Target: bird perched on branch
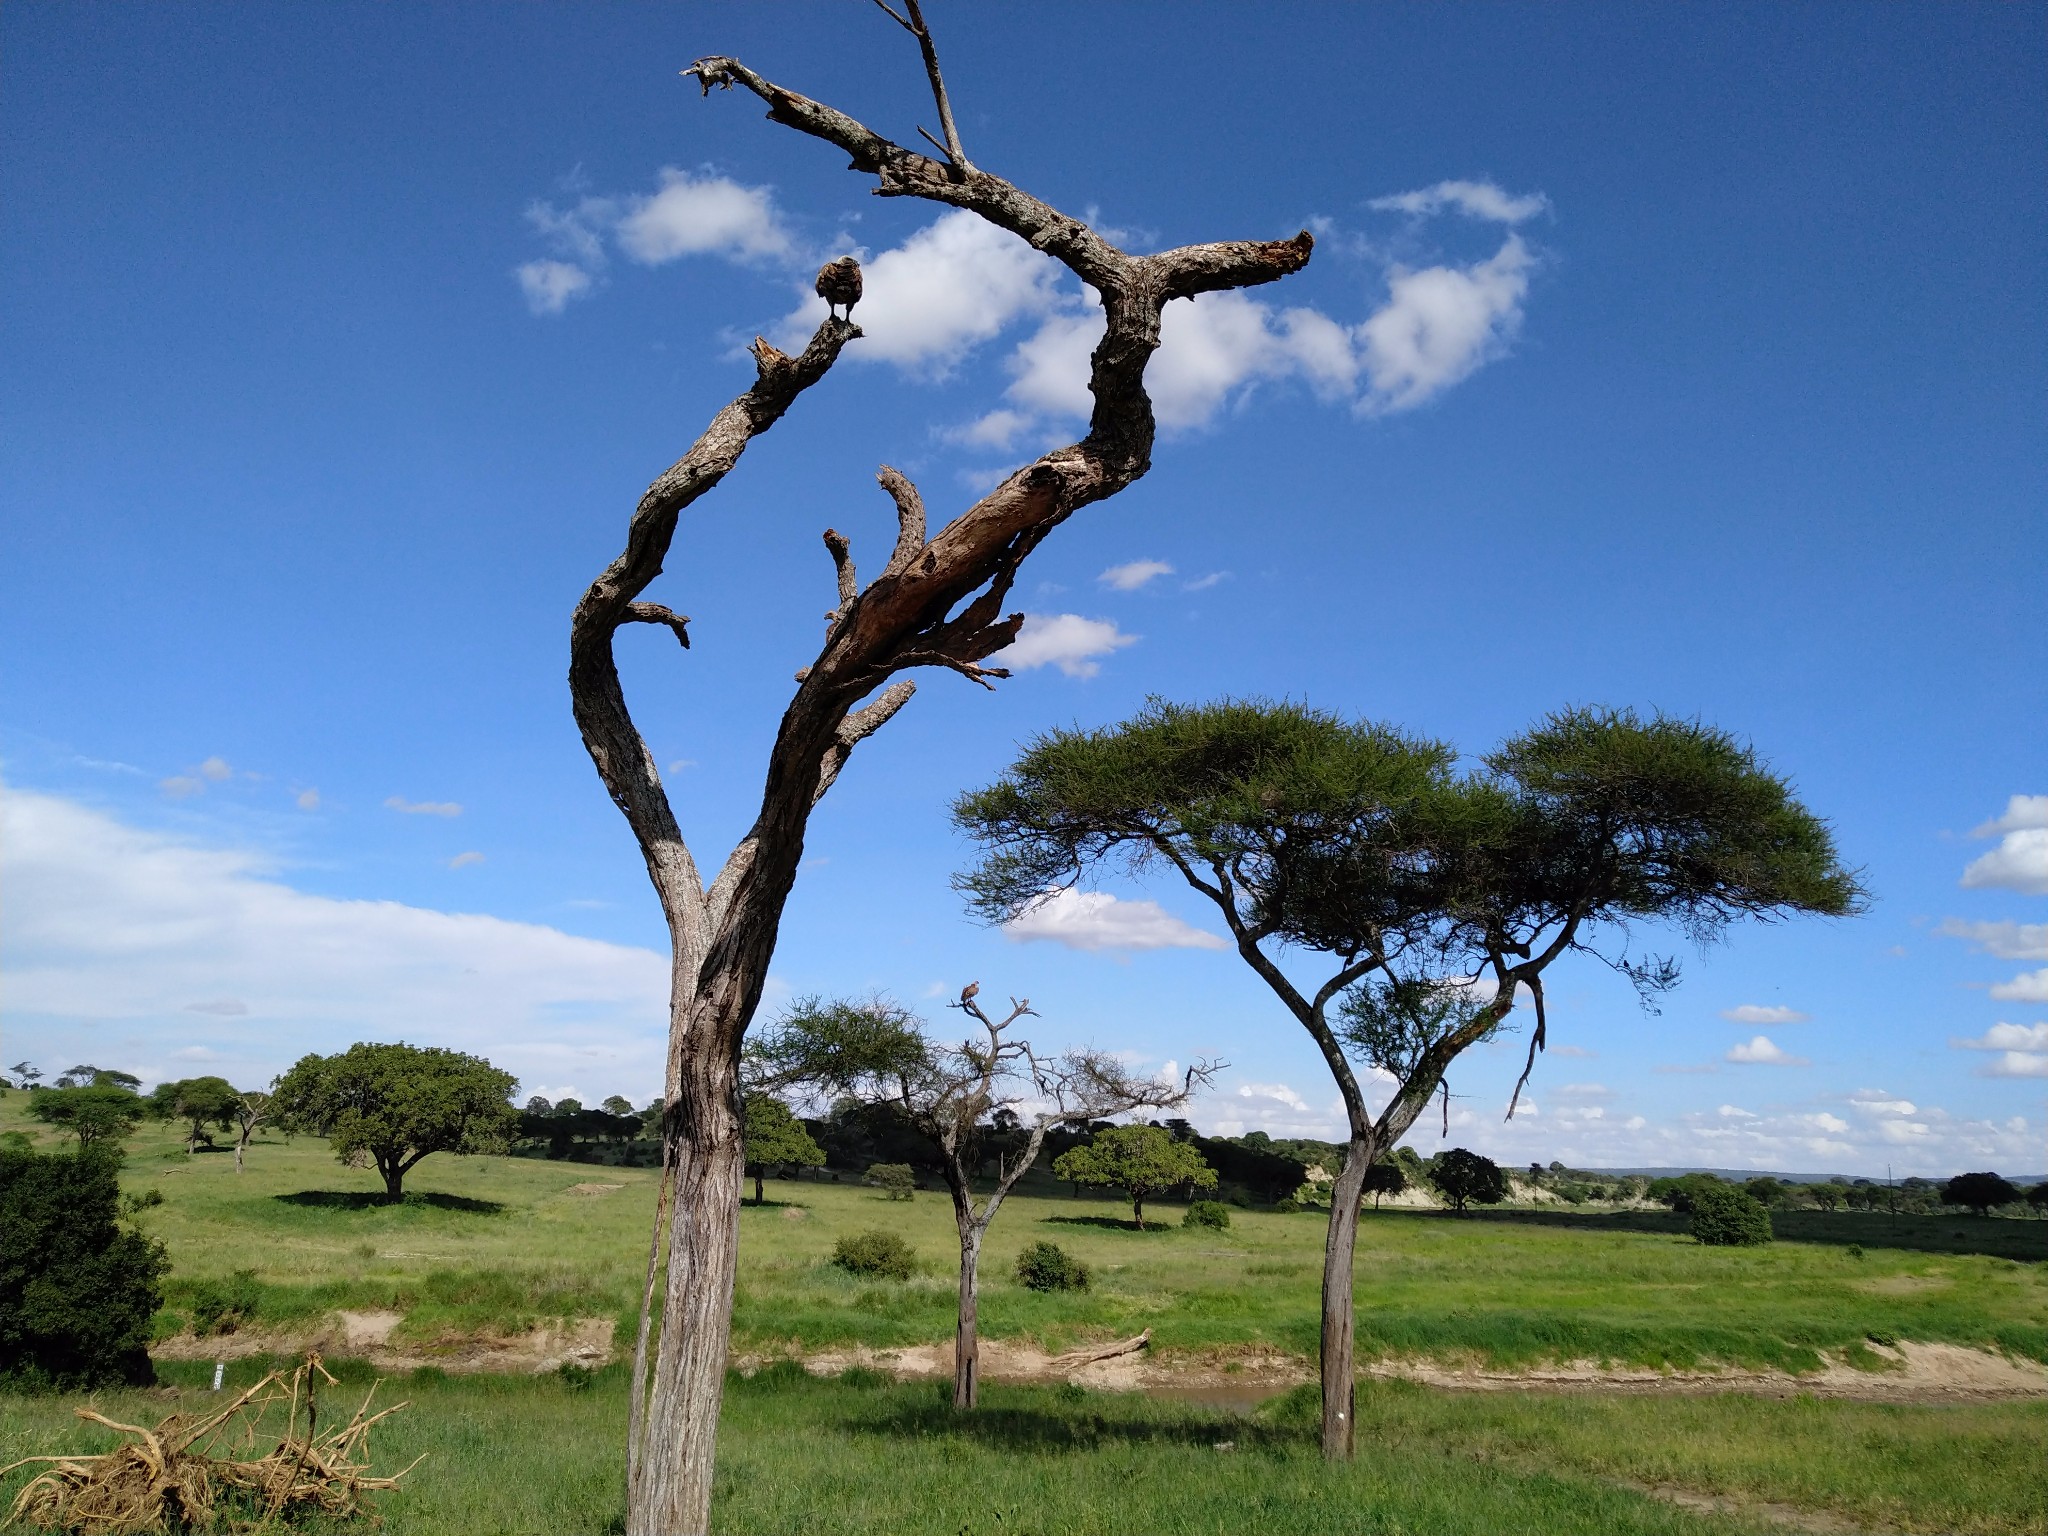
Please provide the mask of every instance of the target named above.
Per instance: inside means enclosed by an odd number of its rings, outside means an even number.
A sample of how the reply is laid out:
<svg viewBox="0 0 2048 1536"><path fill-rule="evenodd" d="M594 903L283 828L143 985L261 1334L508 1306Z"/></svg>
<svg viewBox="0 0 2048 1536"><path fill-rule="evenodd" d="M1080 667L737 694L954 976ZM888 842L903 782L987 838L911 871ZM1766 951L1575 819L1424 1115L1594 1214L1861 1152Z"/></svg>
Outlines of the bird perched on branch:
<svg viewBox="0 0 2048 1536"><path fill-rule="evenodd" d="M842 306L849 321L851 309L861 298L863 290L862 271L858 262L851 256L844 256L828 263L819 270L814 291L828 303L828 315Z"/></svg>
<svg viewBox="0 0 2048 1536"><path fill-rule="evenodd" d="M978 981L971 981L962 991L960 1000L963 1004L971 1001L977 996L980 989Z"/></svg>

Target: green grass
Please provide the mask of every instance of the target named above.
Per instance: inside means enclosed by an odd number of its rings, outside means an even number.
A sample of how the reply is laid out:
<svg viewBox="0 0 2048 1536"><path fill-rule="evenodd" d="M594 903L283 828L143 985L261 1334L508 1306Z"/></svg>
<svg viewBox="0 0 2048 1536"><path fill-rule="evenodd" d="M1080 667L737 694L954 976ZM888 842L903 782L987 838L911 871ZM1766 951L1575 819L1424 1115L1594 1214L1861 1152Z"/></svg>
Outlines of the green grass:
<svg viewBox="0 0 2048 1536"><path fill-rule="evenodd" d="M898 1385L868 1372L820 1382L785 1364L728 1385L713 1525L721 1532L1273 1532L1705 1533L1784 1529L1761 1518L1760 1503L1870 1529L2005 1536L2048 1532L2048 1408L2035 1403L1892 1407L1808 1399L1447 1393L1390 1382L1360 1388L1361 1456L1349 1467L1325 1467L1317 1456L1312 1388L1245 1419L1133 1395L991 1385L977 1414L953 1414L937 1384ZM588 1378L418 1375L385 1388L415 1404L380 1427L373 1448L380 1471L428 1457L379 1507L389 1536L597 1532L620 1529L624 1390L616 1367ZM73 1419L59 1398L0 1398L0 1461L33 1451L105 1449L113 1435ZM214 1402L205 1366L169 1367L181 1391L104 1394L100 1408L131 1423ZM1719 1510L1682 1509L1652 1489L1720 1499ZM344 1362L352 1393L327 1388L327 1403L351 1402L369 1373ZM233 1363L228 1388L254 1380L262 1362Z"/></svg>
<svg viewBox="0 0 2048 1536"><path fill-rule="evenodd" d="M1786 1239L1762 1249L1702 1249L1668 1215L1501 1210L1461 1220L1439 1212L1387 1210L1363 1220L1357 1263L1360 1355L1427 1355L1511 1367L1553 1358L1661 1367L1719 1364L1812 1369L1824 1351L1855 1353L1866 1337L1963 1343L2048 1360L2048 1222L1808 1213L1780 1220ZM174 1265L160 1332L186 1327L197 1287L251 1270L258 1326L309 1323L340 1307L403 1313L400 1340L425 1350L520 1331L539 1318L632 1314L655 1194L651 1171L529 1159L430 1157L409 1177L406 1205L379 1206L374 1174L341 1167L319 1139L259 1140L239 1177L225 1152L187 1157L174 1127L146 1126L131 1142L125 1185L165 1195L141 1220L168 1244ZM1129 1230L1126 1207L1102 1198L1072 1199L1048 1179L1007 1204L986 1246L981 1320L985 1337L1029 1339L1052 1349L1150 1327L1160 1354L1224 1355L1259 1348L1313 1355L1323 1217L1236 1211L1229 1230ZM952 1334L955 1239L943 1195L894 1204L855 1184L769 1182L770 1204L743 1210L734 1347L761 1355L849 1345L884 1347L944 1341ZM907 1283L856 1279L826 1263L839 1237L876 1225L899 1231L918 1252L923 1273ZM1096 1278L1087 1293L1032 1293L1011 1277L1018 1250L1050 1238L1087 1263ZM24 1095L0 1097L0 1130L23 1126ZM619 1186L595 1195L568 1192L588 1183Z"/></svg>

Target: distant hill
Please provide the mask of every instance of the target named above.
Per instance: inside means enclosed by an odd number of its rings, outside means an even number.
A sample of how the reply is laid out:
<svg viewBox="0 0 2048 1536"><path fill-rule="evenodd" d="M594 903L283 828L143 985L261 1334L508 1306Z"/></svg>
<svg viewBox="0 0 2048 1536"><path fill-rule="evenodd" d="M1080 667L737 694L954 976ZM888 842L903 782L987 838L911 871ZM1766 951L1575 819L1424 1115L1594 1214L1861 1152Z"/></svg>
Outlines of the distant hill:
<svg viewBox="0 0 2048 1536"><path fill-rule="evenodd" d="M1794 1173L1778 1171L1687 1167L1631 1167L1627 1168L1588 1168L1582 1171L1617 1176L1679 1177L1689 1173L1704 1172L1732 1182L1742 1182L1761 1177L1773 1178L1781 1182L1797 1184L1831 1182L1853 1183L1860 1178L1870 1178L1873 1183L1884 1184L1883 1178L1843 1173ZM2004 1175L2013 1183L2024 1189L2048 1180L2048 1173ZM1922 1176L1935 1178L1935 1182L1944 1182L1946 1177ZM1895 1182L1903 1182L1903 1175Z"/></svg>

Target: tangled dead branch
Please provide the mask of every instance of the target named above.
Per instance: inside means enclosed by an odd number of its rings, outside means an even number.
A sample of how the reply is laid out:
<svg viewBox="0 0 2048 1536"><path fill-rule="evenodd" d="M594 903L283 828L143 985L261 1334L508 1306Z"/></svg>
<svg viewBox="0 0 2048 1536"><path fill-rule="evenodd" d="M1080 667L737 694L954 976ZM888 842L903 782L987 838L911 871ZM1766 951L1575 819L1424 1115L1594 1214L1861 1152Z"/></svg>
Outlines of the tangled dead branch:
<svg viewBox="0 0 2048 1536"><path fill-rule="evenodd" d="M410 1405L404 1402L370 1413L378 1382L343 1425L318 1431L315 1388L320 1380L339 1385L311 1355L292 1373L273 1372L218 1411L202 1415L171 1415L152 1429L118 1422L87 1408L77 1415L134 1438L104 1454L30 1457L0 1469L0 1476L30 1464L49 1465L18 1494L10 1520L48 1530L107 1536L242 1529L319 1515L342 1518L368 1513L367 1494L393 1489L418 1461L390 1477L369 1476L368 1436L372 1425ZM283 1435L265 1455L249 1454L269 1439L264 1423L283 1408Z"/></svg>

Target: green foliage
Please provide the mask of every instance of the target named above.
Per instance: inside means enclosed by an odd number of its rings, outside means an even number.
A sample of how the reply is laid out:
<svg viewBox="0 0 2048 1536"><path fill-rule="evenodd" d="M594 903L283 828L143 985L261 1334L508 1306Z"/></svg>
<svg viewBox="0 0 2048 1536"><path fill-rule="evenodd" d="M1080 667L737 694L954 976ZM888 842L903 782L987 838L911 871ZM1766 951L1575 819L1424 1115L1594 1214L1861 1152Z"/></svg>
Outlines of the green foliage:
<svg viewBox="0 0 2048 1536"><path fill-rule="evenodd" d="M86 1388L126 1383L146 1384L154 1378L147 1347L168 1261L162 1245L119 1225L118 1154L105 1146L87 1146L74 1154L54 1155L0 1146L0 1379L23 1385Z"/></svg>
<svg viewBox="0 0 2048 1536"><path fill-rule="evenodd" d="M2027 1193L2027 1202L2036 1212L2048 1212L2048 1181L2044 1181L2033 1186Z"/></svg>
<svg viewBox="0 0 2048 1536"><path fill-rule="evenodd" d="M797 999L780 1017L748 1039L742 1064L746 1082L763 1091L801 1084L826 1093L865 1096L878 1084L888 1085L903 1077L917 1078L930 1065L930 1049L912 1012L880 996L863 1001L825 1000L816 994Z"/></svg>
<svg viewBox="0 0 2048 1536"><path fill-rule="evenodd" d="M1431 1159L1427 1173L1428 1181L1449 1201L1456 1212L1462 1215L1470 1204L1498 1204L1507 1197L1506 1181L1501 1169L1492 1160L1463 1148L1452 1148Z"/></svg>
<svg viewBox="0 0 2048 1536"><path fill-rule="evenodd" d="M253 1270L244 1268L223 1279L211 1279L199 1282L186 1297L192 1313L192 1331L200 1336L233 1334L242 1325L254 1319L260 1308L262 1290Z"/></svg>
<svg viewBox="0 0 2048 1536"><path fill-rule="evenodd" d="M1056 1176L1078 1184L1120 1188L1131 1199L1135 1224L1142 1230L1144 1199L1177 1187L1214 1188L1218 1177L1192 1145L1176 1141L1166 1130L1145 1124L1106 1127L1087 1143L1061 1154L1052 1167Z"/></svg>
<svg viewBox="0 0 2048 1536"><path fill-rule="evenodd" d="M1367 1170L1362 1188L1362 1194L1371 1197L1376 1208L1384 1197L1401 1195L1409 1186L1408 1172L1399 1161L1383 1160L1374 1164Z"/></svg>
<svg viewBox="0 0 2048 1536"><path fill-rule="evenodd" d="M403 1177L424 1158L436 1152L478 1153L504 1150L520 1116L509 1102L517 1081L481 1058L441 1048L419 1048L404 1044L359 1043L335 1057L305 1056L276 1084L273 1102L278 1124L285 1130L325 1135L344 1164L367 1158L384 1177L387 1201L401 1199Z"/></svg>
<svg viewBox="0 0 2048 1536"><path fill-rule="evenodd" d="M1223 1230L1230 1226L1231 1220L1228 1206L1218 1200L1196 1200L1189 1205L1183 1217L1182 1226L1188 1228L1204 1228Z"/></svg>
<svg viewBox="0 0 2048 1536"><path fill-rule="evenodd" d="M146 1101L150 1112L162 1119L185 1122L188 1127L188 1147L204 1138L207 1127L225 1130L232 1125L241 1102L240 1094L228 1081L218 1076L203 1076L159 1084Z"/></svg>
<svg viewBox="0 0 2048 1536"><path fill-rule="evenodd" d="M861 1233L842 1237L836 1245L831 1263L851 1274L868 1278L910 1279L916 1268L914 1252L898 1232L880 1229L871 1229Z"/></svg>
<svg viewBox="0 0 2048 1536"><path fill-rule="evenodd" d="M1808 1202L1820 1210L1834 1210L1842 1208L1847 1202L1849 1193L1848 1187L1836 1181L1821 1181L1804 1186L1803 1192ZM1767 1205L1772 1202L1762 1201Z"/></svg>
<svg viewBox="0 0 2048 1536"><path fill-rule="evenodd" d="M1763 1176L1748 1181L1744 1186L1747 1193L1760 1204L1768 1208L1785 1203L1787 1196L1786 1186L1775 1178Z"/></svg>
<svg viewBox="0 0 2048 1536"><path fill-rule="evenodd" d="M2015 1203L2021 1199L2021 1192L2010 1182L1994 1172L1974 1172L1962 1174L1950 1179L1943 1188L1941 1198L1947 1204L1969 1208L1980 1216L1986 1216L1992 1207Z"/></svg>
<svg viewBox="0 0 2048 1536"><path fill-rule="evenodd" d="M882 1190L888 1199L908 1201L914 1197L917 1187L915 1171L907 1164L874 1163L867 1168L862 1179L863 1184Z"/></svg>
<svg viewBox="0 0 2048 1536"><path fill-rule="evenodd" d="M764 1093L747 1094L744 1103L744 1155L748 1173L756 1180L756 1202L762 1199L761 1177L767 1166L802 1167L823 1167L826 1155L786 1104Z"/></svg>
<svg viewBox="0 0 2048 1536"><path fill-rule="evenodd" d="M1690 1233L1699 1243L1709 1246L1760 1246L1773 1241L1773 1229L1767 1209L1745 1190L1716 1180L1713 1184L1697 1186L1692 1193Z"/></svg>
<svg viewBox="0 0 2048 1536"><path fill-rule="evenodd" d="M1020 1252L1015 1268L1016 1279L1027 1289L1043 1293L1087 1290L1090 1285L1090 1272L1087 1266L1054 1243L1039 1241L1029 1245Z"/></svg>
<svg viewBox="0 0 2048 1536"><path fill-rule="evenodd" d="M1720 1187L1724 1183L1711 1173L1697 1172L1675 1177L1660 1177L1650 1184L1646 1192L1648 1198L1666 1206L1678 1214L1689 1214L1693 1211L1696 1196L1700 1191Z"/></svg>
<svg viewBox="0 0 2048 1536"><path fill-rule="evenodd" d="M96 1145L116 1143L130 1135L146 1113L145 1101L125 1087L104 1084L33 1089L30 1095L29 1113L39 1121L76 1134L81 1151Z"/></svg>

